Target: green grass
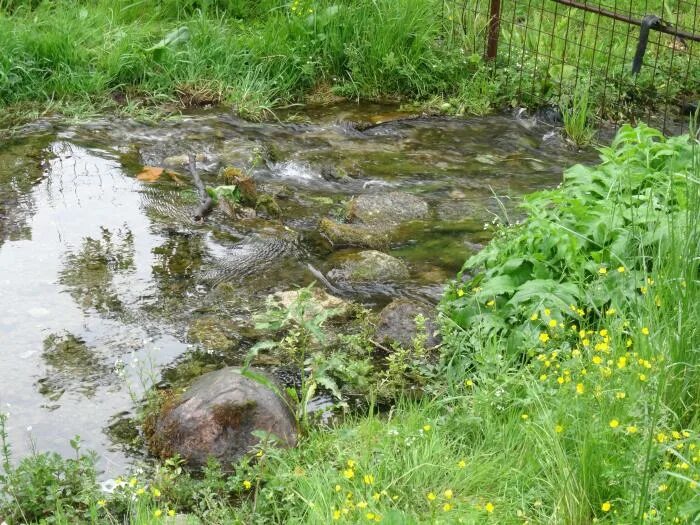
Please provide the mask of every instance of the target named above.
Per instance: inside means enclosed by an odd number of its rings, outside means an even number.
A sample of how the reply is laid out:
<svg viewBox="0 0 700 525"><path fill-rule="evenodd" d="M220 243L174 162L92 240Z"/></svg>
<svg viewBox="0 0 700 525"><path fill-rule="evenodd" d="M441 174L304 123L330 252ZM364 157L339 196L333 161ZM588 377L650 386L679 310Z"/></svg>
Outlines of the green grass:
<svg viewBox="0 0 700 525"><path fill-rule="evenodd" d="M106 110L137 114L151 114L210 103L233 105L242 115L256 119L286 104L307 101L328 101L336 98L418 101L422 106L445 112L482 114L515 103L536 106L554 102L568 109L576 105L570 94L588 92L591 116L607 101L608 115L617 118L628 114L636 104L657 109L668 99L697 96L700 68L689 58L697 52L697 44L688 41L686 50L674 51L663 36L657 65L670 71L669 77L653 77L651 67L645 67L637 80L628 75L636 39L617 36L606 42L613 22L602 18L599 27L577 10L561 10L557 18L532 3L504 1L499 57L493 66L482 61L487 19L484 2L436 0L267 0L256 2L245 0L193 1L165 0L70 2L66 0L0 1L0 107L4 108L0 128L53 111L79 117ZM690 26L694 12L684 4L680 12L667 7L666 17ZM582 48L551 37L550 33L580 36ZM527 20L527 33L522 25L511 25L512 20ZM661 5L649 5L649 11L661 11Z"/></svg>

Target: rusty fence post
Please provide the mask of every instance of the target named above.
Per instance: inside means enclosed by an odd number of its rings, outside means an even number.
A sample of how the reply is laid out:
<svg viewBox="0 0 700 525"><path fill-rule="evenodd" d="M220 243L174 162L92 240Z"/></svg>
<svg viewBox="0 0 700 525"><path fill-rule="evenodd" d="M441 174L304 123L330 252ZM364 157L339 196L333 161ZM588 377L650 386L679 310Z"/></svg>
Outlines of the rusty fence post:
<svg viewBox="0 0 700 525"><path fill-rule="evenodd" d="M501 0L490 0L490 14L487 39L486 60L490 61L496 58L497 54L500 29L500 20Z"/></svg>

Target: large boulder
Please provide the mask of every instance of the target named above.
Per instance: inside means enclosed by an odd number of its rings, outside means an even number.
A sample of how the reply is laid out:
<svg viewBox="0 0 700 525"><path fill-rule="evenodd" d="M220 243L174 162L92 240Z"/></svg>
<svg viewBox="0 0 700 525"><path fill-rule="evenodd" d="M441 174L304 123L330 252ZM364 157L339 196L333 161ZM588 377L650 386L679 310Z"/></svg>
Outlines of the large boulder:
<svg viewBox="0 0 700 525"><path fill-rule="evenodd" d="M395 226L407 221L423 219L428 216L429 210L427 202L420 198L404 192L394 191L385 193L373 193L357 196L350 201L347 209L350 222L355 223L359 222L366 225L377 225L382 227Z"/></svg>
<svg viewBox="0 0 700 525"><path fill-rule="evenodd" d="M260 441L252 432L258 430L273 434L278 438L281 445L295 446L297 441L297 431L294 417L284 402L271 389L241 374L239 369L230 367L202 375L183 393L166 403L156 420L149 441L150 449L162 458L180 455L191 468L202 468L210 457L219 461L226 468L250 451Z"/></svg>
<svg viewBox="0 0 700 525"><path fill-rule="evenodd" d="M328 278L332 280L349 283L390 282L403 281L409 278L409 271L407 267L401 260L381 252L373 250L367 250L348 255L341 259L340 263L328 273Z"/></svg>
<svg viewBox="0 0 700 525"><path fill-rule="evenodd" d="M375 340L383 345L399 344L404 347L412 346L413 340L418 334L416 319L417 315L422 315L425 320L426 347L431 348L436 346L440 343L440 339L435 321L435 313L434 309L422 303L408 299L402 298L393 301L380 312L375 334Z"/></svg>

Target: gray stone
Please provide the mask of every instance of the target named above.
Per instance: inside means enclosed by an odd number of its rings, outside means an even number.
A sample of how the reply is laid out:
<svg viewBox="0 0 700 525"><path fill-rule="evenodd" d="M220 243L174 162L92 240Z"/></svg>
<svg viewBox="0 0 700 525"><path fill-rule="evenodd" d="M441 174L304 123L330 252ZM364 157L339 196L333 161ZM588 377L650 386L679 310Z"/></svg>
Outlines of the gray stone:
<svg viewBox="0 0 700 525"><path fill-rule="evenodd" d="M171 401L166 403L156 421L148 443L152 451L162 459L179 454L192 468L202 468L210 457L217 459L226 469L250 451L260 440L251 433L258 430L273 434L278 438L280 445L295 446L297 441L297 428L292 414L284 402L269 388L242 375L239 369L230 367L202 375L184 392Z"/></svg>
<svg viewBox="0 0 700 525"><path fill-rule="evenodd" d="M339 264L328 273L328 278L334 281L341 281L351 283L382 282L402 281L409 278L409 271L407 267L401 260L381 252L373 250L369 250L351 254L343 258Z"/></svg>
<svg viewBox="0 0 700 525"><path fill-rule="evenodd" d="M421 314L425 319L426 348L431 348L440 344L440 339L435 321L435 312L434 308L413 300L402 298L393 301L380 312L374 339L382 345L398 344L404 347L412 346L413 340L418 333L415 318Z"/></svg>
<svg viewBox="0 0 700 525"><path fill-rule="evenodd" d="M354 198L348 203L348 216L353 224L358 222L368 225L377 225L382 227L395 226L404 222L427 218L429 211L428 204L422 199L410 194L398 191L393 192L364 194Z"/></svg>
<svg viewBox="0 0 700 525"><path fill-rule="evenodd" d="M359 224L351 224L339 223L327 218L322 218L319 224L319 232L335 247L346 247L381 248L389 244L389 236L385 230L380 230L378 227Z"/></svg>

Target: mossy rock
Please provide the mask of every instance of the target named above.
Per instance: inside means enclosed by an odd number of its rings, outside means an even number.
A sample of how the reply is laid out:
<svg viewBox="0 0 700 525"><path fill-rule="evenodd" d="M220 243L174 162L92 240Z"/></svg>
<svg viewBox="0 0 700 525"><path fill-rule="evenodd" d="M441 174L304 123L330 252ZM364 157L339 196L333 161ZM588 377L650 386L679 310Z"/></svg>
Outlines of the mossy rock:
<svg viewBox="0 0 700 525"><path fill-rule="evenodd" d="M338 265L328 273L328 277L335 281L350 283L387 282L406 281L409 277L409 270L405 263L399 259L375 250L366 250L343 257Z"/></svg>
<svg viewBox="0 0 700 525"><path fill-rule="evenodd" d="M203 375L181 394L174 396L162 405L161 411L154 421L148 440L150 450L159 457L166 458L178 455L184 459L189 467L198 468L204 467L210 458L217 459L227 471L243 456L253 451L259 440L257 430L275 436L280 446L295 446L297 442L297 429L295 420L286 403L271 389L259 382L243 375L238 368L228 367ZM265 377L265 383L274 381L256 370L255 375Z"/></svg>
<svg viewBox="0 0 700 525"><path fill-rule="evenodd" d="M351 247L382 248L388 245L389 241L389 236L387 232L382 230L377 227L358 224L349 224L339 223L328 218L322 218L319 224L319 232L335 247Z"/></svg>
<svg viewBox="0 0 700 525"><path fill-rule="evenodd" d="M405 222L424 219L428 217L429 209L427 202L416 196L404 192L394 191L393 192L364 194L354 198L348 203L347 214L351 223L361 223L367 225L374 225L384 228L388 226L395 226Z"/></svg>
<svg viewBox="0 0 700 525"><path fill-rule="evenodd" d="M189 342L201 346L204 350L220 352L229 350L237 346L240 338L236 330L236 323L214 316L206 316L193 320L189 327L187 337Z"/></svg>

